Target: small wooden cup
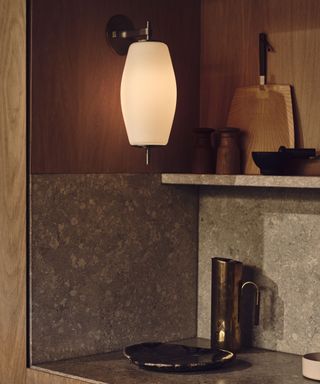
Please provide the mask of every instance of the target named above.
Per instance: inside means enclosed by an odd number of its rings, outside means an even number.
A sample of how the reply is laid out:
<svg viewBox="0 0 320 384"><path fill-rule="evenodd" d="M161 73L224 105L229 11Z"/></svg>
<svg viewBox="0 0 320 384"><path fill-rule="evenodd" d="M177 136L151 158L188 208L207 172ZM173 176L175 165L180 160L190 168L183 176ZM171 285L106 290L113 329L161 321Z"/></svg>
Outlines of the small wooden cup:
<svg viewBox="0 0 320 384"><path fill-rule="evenodd" d="M217 160L216 173L219 174L229 175L234 174L240 174L240 155L239 138L240 130L237 128L225 128L219 130L220 136L220 141L219 146L217 152Z"/></svg>
<svg viewBox="0 0 320 384"><path fill-rule="evenodd" d="M211 174L215 172L215 165L216 159L214 147L212 145L212 134L214 130L210 128L199 128L195 129L196 137L196 143L194 149L192 164L192 173L203 174Z"/></svg>

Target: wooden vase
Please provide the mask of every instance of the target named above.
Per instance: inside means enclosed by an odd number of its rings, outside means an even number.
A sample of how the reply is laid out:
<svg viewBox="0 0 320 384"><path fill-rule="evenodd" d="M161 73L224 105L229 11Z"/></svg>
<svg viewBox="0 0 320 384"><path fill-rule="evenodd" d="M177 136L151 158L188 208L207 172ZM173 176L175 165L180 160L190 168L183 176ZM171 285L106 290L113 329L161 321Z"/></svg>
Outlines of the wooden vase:
<svg viewBox="0 0 320 384"><path fill-rule="evenodd" d="M214 148L212 144L212 134L214 130L210 128L199 128L195 130L196 136L196 143L194 149L192 165L192 172L200 174L215 173L215 165L216 159L215 152Z"/></svg>
<svg viewBox="0 0 320 384"><path fill-rule="evenodd" d="M217 152L217 160L216 173L219 174L231 175L232 174L240 174L240 156L239 139L239 135L240 131L236 128L225 128L220 130L219 131L220 135L220 139L219 146Z"/></svg>

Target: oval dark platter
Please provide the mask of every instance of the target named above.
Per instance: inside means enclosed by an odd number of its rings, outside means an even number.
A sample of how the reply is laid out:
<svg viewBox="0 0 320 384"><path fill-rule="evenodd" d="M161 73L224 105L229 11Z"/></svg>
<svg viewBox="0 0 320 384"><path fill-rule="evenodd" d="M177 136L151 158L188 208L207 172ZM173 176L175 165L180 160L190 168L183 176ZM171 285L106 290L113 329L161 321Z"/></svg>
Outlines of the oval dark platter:
<svg viewBox="0 0 320 384"><path fill-rule="evenodd" d="M133 363L141 368L159 371L170 372L184 372L201 371L217 369L234 360L235 356L232 352L220 349L213 349L193 347L177 344L172 344L156 342L143 343L125 347L123 351L124 356L128 358Z"/></svg>

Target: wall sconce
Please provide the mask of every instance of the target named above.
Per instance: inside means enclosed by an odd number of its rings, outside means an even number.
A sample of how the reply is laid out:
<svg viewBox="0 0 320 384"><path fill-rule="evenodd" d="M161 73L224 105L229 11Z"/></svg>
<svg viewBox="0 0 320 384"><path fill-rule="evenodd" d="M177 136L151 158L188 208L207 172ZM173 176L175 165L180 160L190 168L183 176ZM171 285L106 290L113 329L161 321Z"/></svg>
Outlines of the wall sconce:
<svg viewBox="0 0 320 384"><path fill-rule="evenodd" d="M130 145L146 148L146 164L149 164L150 147L161 146L168 144L176 107L177 91L175 75L169 51L167 45L161 42L149 40L151 32L149 21L144 29L134 30L131 21L125 17L119 15L110 19L107 25L107 36L110 43L117 53L124 54L128 51L121 82L121 108Z"/></svg>

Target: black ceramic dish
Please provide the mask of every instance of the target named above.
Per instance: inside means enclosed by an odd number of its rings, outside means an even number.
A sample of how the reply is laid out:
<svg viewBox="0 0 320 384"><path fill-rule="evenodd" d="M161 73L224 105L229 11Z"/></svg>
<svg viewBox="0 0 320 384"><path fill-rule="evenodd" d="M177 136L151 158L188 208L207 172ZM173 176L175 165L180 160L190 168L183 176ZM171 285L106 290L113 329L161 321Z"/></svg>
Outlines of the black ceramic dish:
<svg viewBox="0 0 320 384"><path fill-rule="evenodd" d="M260 173L263 175L283 175L285 167L286 159L286 155L280 152L252 152L252 157L255 163L260 169Z"/></svg>
<svg viewBox="0 0 320 384"><path fill-rule="evenodd" d="M123 353L131 362L137 365L141 368L152 370L168 372L181 372L202 371L216 369L232 361L235 357L234 353L219 349L211 349L195 347L190 347L182 345L162 343L155 342L153 343L143 343L125 347Z"/></svg>
<svg viewBox="0 0 320 384"><path fill-rule="evenodd" d="M289 149L284 147L280 147L278 152L252 152L252 157L255 163L260 169L261 174L266 175L289 175L294 174L294 169L292 166L292 159L307 159L316 155L315 149Z"/></svg>

